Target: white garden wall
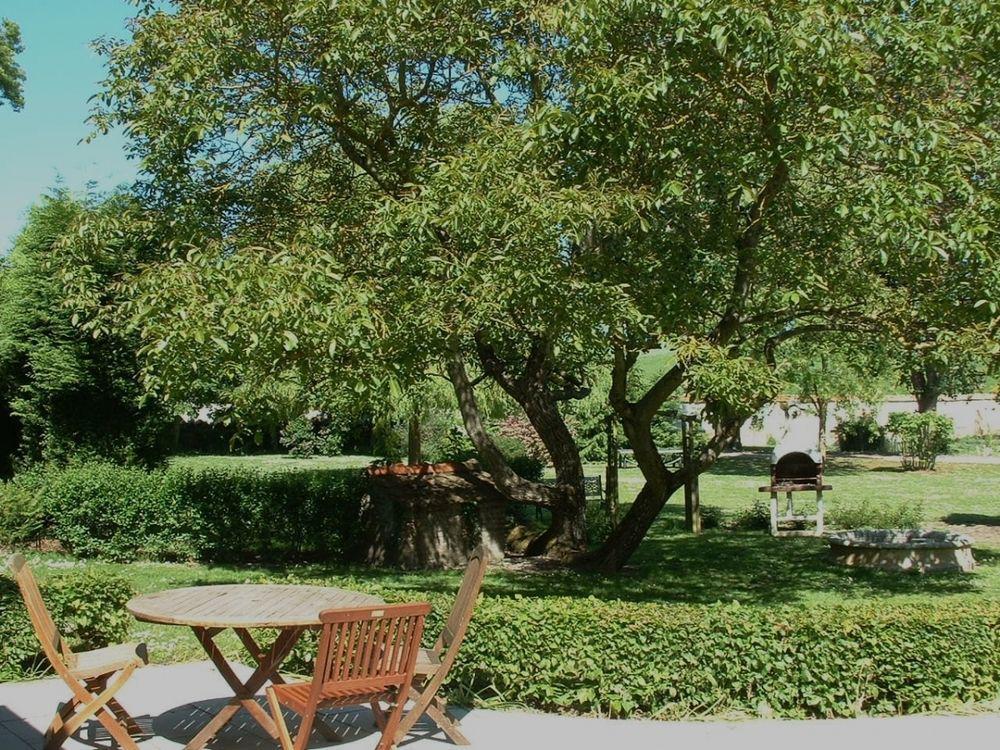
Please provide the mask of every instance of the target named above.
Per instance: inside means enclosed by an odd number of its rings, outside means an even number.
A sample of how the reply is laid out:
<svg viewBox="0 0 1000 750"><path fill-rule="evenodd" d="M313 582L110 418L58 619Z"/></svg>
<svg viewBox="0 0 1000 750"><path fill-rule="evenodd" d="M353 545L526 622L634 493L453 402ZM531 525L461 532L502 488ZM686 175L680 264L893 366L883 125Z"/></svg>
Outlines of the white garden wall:
<svg viewBox="0 0 1000 750"><path fill-rule="evenodd" d="M779 444L786 442L813 446L817 443L818 420L808 407L801 406L794 400L781 399L762 410L762 419L748 421L741 429L741 442L747 446L766 446L772 441ZM942 397L938 404L938 412L954 419L956 436L960 437L1000 432L1000 405L992 394L972 394L952 398ZM916 411L916 403L912 397L897 396L887 398L877 411L878 422L885 424L890 413ZM845 416L844 410L833 406L828 424L828 445L836 446L836 438L833 431L840 417Z"/></svg>

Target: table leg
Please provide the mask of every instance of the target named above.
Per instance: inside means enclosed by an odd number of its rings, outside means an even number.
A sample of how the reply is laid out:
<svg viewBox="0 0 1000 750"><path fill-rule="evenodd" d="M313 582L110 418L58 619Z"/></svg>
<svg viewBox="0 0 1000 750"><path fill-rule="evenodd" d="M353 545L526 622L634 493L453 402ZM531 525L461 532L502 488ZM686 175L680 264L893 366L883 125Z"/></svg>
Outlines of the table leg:
<svg viewBox="0 0 1000 750"><path fill-rule="evenodd" d="M300 638L303 628L291 628L282 630L269 649L262 649L250 638L255 647L249 649L258 666L245 683L241 681L214 642L214 638L221 630L193 626L195 635L213 663L234 692L234 696L222 710L188 743L185 750L201 750L243 707L272 737L277 738L277 728L271 718L255 699L255 695L267 681L282 681L277 670ZM240 639L247 644L242 634Z"/></svg>
<svg viewBox="0 0 1000 750"><path fill-rule="evenodd" d="M260 647L248 630L241 628L234 630L246 649L259 665L266 656L265 650ZM327 739L331 741L342 741L346 738L333 727L322 717L317 714L314 720L314 727ZM276 670L270 677L271 684L284 684L286 680Z"/></svg>

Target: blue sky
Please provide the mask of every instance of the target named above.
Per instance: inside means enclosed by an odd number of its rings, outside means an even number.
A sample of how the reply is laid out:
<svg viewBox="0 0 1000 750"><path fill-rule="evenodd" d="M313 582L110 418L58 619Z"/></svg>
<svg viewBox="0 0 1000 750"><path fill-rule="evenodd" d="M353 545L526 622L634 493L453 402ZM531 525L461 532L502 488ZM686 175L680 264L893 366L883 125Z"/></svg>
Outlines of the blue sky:
<svg viewBox="0 0 1000 750"><path fill-rule="evenodd" d="M102 191L133 180L137 166L125 158L123 139L117 135L104 136L89 144L79 143L91 130L85 121L90 109L88 98L96 92L103 75L103 63L90 47L90 42L99 36L127 37L126 22L135 9L125 0L0 0L0 15L20 24L25 51L18 59L27 76L24 88L25 107L18 113L6 105L0 108L0 254L6 252L23 222L28 207L60 181L72 190L84 190L91 181Z"/></svg>

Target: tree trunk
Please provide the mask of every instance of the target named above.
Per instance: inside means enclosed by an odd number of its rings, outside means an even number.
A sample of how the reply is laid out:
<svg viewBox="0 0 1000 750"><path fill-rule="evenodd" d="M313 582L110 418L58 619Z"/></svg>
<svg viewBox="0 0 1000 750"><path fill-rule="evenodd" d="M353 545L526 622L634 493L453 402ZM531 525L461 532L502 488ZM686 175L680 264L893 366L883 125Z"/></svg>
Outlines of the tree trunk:
<svg viewBox="0 0 1000 750"><path fill-rule="evenodd" d="M567 557L585 551L587 544L586 503L583 482L583 468L578 448L554 400L542 388L534 393L522 393L518 401L546 448L553 462L556 475L556 488L560 494L560 500L552 509L552 520L548 529L528 545L527 554L553 554L560 557Z"/></svg>
<svg viewBox="0 0 1000 750"><path fill-rule="evenodd" d="M583 561L588 565L608 574L618 572L638 548L669 498L683 483L674 481L664 485L658 485L647 481L642 488L620 523L616 525L600 549Z"/></svg>
<svg viewBox="0 0 1000 750"><path fill-rule="evenodd" d="M606 459L605 496L606 510L612 527L619 523L619 469L618 443L615 428L615 422L613 416L609 415L606 419Z"/></svg>
<svg viewBox="0 0 1000 750"><path fill-rule="evenodd" d="M421 440L421 422L419 414L414 414L410 416L408 423L408 440L407 445L408 465L416 465L422 463L423 459Z"/></svg>
<svg viewBox="0 0 1000 750"><path fill-rule="evenodd" d="M530 354L523 363L523 371L516 377L510 377L507 372L507 365L487 343L481 340L477 341L479 359L485 373L518 403L542 441L553 463L556 475L556 501L551 505L552 519L549 528L528 545L526 552L530 554L548 554L565 558L572 557L587 549L586 501L583 480L583 468L578 447L558 407L558 401L550 389L547 366L548 349L544 340L535 340Z"/></svg>
<svg viewBox="0 0 1000 750"><path fill-rule="evenodd" d="M818 419L818 435L817 448L821 456L826 456L827 449L826 440L829 406L829 402L824 399L817 399L815 403Z"/></svg>
<svg viewBox="0 0 1000 750"><path fill-rule="evenodd" d="M932 365L927 365L922 368L914 370L910 376L912 391L917 403L917 411L920 413L936 411L939 397L941 393L941 377L936 367Z"/></svg>

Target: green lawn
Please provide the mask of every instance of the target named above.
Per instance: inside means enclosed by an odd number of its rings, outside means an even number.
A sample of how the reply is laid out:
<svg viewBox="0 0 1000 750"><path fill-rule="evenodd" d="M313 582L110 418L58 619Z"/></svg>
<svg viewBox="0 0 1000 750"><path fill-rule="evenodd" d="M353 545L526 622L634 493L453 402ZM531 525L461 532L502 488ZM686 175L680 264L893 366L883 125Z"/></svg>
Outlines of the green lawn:
<svg viewBox="0 0 1000 750"><path fill-rule="evenodd" d="M834 489L824 494L827 506L831 510L841 503L854 504L867 501L873 504L919 504L928 524L953 523L979 523L1000 526L1000 465L940 463L935 471L917 472L902 472L898 459L890 457L877 460L835 457L827 461L826 478ZM769 452L759 452L725 459L700 479L701 500L704 505L713 505L731 513L747 508L766 495L758 492L758 487L766 484L769 474ZM621 498L623 503L629 503L642 486L642 476L636 468L620 471ZM587 475L603 475L604 465L592 464L586 467Z"/></svg>
<svg viewBox="0 0 1000 750"><path fill-rule="evenodd" d="M945 606L951 597L1000 597L1000 545L977 543L975 554L980 567L972 574L907 575L835 567L826 562L824 541L810 538L775 539L764 533L713 530L697 537L681 531L682 510L679 495L670 502L629 566L617 577L557 569L531 573L494 569L486 579L486 595L558 595L641 601L708 603L733 600L751 606L828 604L875 597L900 601L932 598ZM1000 466L946 464L934 472L902 473L893 461L832 459L828 475L834 488L828 495L830 505L867 498L873 502L922 502L928 525L972 523L981 531L1000 531ZM125 575L139 592L148 592L181 586L259 580L263 578L292 576L296 581L321 580L353 586L370 582L402 591L455 591L461 574L454 572L413 572L334 565L233 566L139 562L131 564L85 563ZM701 479L702 502L734 513L753 504L767 473L767 457L763 454L727 459ZM135 623L133 637L148 640L158 662L201 657L200 647L185 629ZM253 465L275 470L304 466L317 469L367 464L366 457L298 460L269 456L241 458L209 457L174 459L189 465ZM48 554L37 556L41 575L49 575L74 562L64 556ZM622 471L623 500L630 500L642 484L637 470ZM238 652L236 642L227 641L224 648ZM587 473L597 473L602 467L590 466Z"/></svg>

